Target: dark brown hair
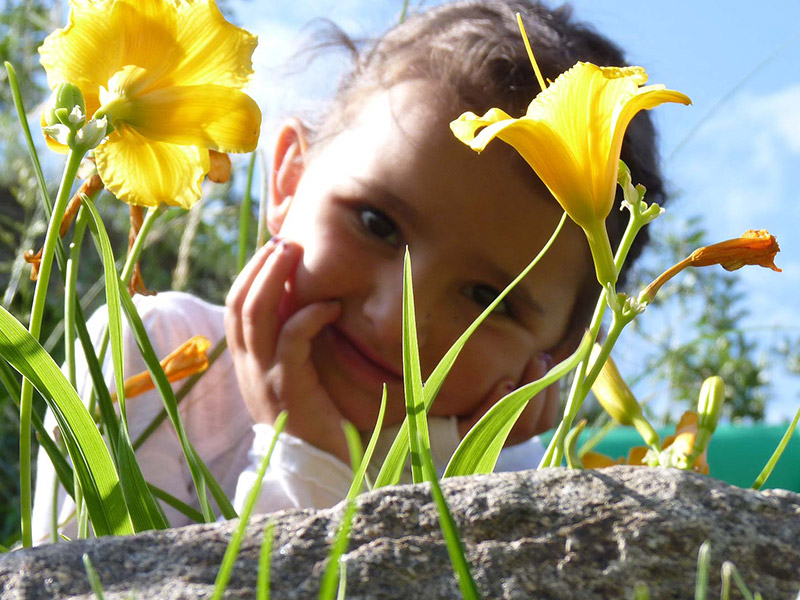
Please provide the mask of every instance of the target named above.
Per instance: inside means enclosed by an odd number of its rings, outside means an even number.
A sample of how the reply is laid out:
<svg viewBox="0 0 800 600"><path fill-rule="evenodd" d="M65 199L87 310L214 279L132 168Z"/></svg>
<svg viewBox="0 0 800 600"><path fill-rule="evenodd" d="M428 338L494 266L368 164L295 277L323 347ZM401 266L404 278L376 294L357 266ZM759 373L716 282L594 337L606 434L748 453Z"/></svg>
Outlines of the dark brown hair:
<svg viewBox="0 0 800 600"><path fill-rule="evenodd" d="M585 24L575 21L570 7L565 6L552 10L537 2L525 0L466 0L443 5L412 16L372 42L356 43L337 29L333 35L340 44L350 48L354 57L354 67L342 80L330 110L314 133L314 141L321 142L341 132L358 112L364 99L377 89L385 89L406 80L428 79L443 83L458 101L460 110L482 114L491 107L499 107L513 116L522 116L540 88L532 69L516 20L517 12L521 15L536 58L545 78L552 80L581 60L601 66L625 66L627 62L620 48ZM662 204L666 195L659 165L655 130L648 114L643 110L631 122L623 143L622 158L631 169L633 182L646 186L648 201ZM614 209L606 222L612 246L617 247L627 223L627 213ZM648 236L645 228L630 253L626 265L630 265L640 252ZM586 318L586 308L578 309L581 321ZM622 272L619 285L625 284Z"/></svg>

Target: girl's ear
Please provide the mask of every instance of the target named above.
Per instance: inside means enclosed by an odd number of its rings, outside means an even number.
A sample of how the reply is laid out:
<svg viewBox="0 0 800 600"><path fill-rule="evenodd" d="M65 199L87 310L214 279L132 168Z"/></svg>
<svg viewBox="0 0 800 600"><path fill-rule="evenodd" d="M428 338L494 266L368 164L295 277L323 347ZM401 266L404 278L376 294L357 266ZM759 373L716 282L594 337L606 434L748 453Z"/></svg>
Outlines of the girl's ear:
<svg viewBox="0 0 800 600"><path fill-rule="evenodd" d="M306 166L306 155L308 147L308 131L305 125L297 118L292 118L283 125L277 137L275 147L269 185L269 194L267 216L268 229L272 235L278 234L292 202L298 185Z"/></svg>

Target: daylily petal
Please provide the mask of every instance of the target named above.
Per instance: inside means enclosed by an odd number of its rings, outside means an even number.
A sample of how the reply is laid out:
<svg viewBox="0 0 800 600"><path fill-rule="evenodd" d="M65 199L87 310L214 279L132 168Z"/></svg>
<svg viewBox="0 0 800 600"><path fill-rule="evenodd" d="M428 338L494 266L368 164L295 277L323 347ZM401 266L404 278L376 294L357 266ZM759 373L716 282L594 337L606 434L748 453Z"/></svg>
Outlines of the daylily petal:
<svg viewBox="0 0 800 600"><path fill-rule="evenodd" d="M250 58L258 42L256 36L226 21L214 3L204 0L186 6L180 5L182 9L180 13L181 25L176 39L183 52L182 58L174 68L174 81L178 85L214 84L233 87L241 87L249 82L253 73L252 64Z"/></svg>
<svg viewBox="0 0 800 600"><path fill-rule="evenodd" d="M623 458L613 459L606 455L592 451L588 451L582 455L581 460L584 468L589 469L595 469L604 468L621 464L625 464L625 460Z"/></svg>
<svg viewBox="0 0 800 600"><path fill-rule="evenodd" d="M559 135L547 122L524 118L520 119L509 118L497 121L485 127L474 138L470 145L474 149L479 151L496 137L513 146L532 168L575 222L582 225L594 219L592 207L583 201L591 192L586 178L582 177L582 168L571 150ZM491 111L478 120L482 122L490 122Z"/></svg>
<svg viewBox="0 0 800 600"><path fill-rule="evenodd" d="M42 112L40 119L40 123L45 139L45 141L49 149L55 152L62 154L67 154L69 150L68 146L64 145L59 142L45 131L46 124L44 112Z"/></svg>
<svg viewBox="0 0 800 600"><path fill-rule="evenodd" d="M645 457L650 449L646 446L637 446L629 449L627 460L627 464L631 465L640 466L645 465Z"/></svg>
<svg viewBox="0 0 800 600"><path fill-rule="evenodd" d="M527 161L573 220L588 232L596 230L608 215L613 203L622 138L630 121L638 111L651 108L665 102L689 103L689 99L683 94L666 90L661 86L641 87L647 80L646 72L640 67L599 67L590 63L580 62L559 77L530 102L525 116L515 120L498 109L492 109L480 118L468 112L451 125L456 136L476 150L481 151L491 139L498 137L513 146ZM485 127L480 133L474 133L479 127Z"/></svg>
<svg viewBox="0 0 800 600"><path fill-rule="evenodd" d="M254 150L258 141L261 119L260 110L253 99L239 90L216 85L200 85L165 88L138 97L130 101L130 115L125 120L141 134L149 139L183 145L197 145L223 152L246 152Z"/></svg>
<svg viewBox="0 0 800 600"><path fill-rule="evenodd" d="M67 26L48 35L39 49L40 61L47 74L48 87L53 88L59 83L68 82L76 84L84 94L87 112L90 116L99 106L97 81L107 81L110 74L114 72L114 53L108 50L114 47L116 36L109 12L112 4L109 0L73 0L70 4L69 22Z"/></svg>
<svg viewBox="0 0 800 600"><path fill-rule="evenodd" d="M155 206L162 203L172 206L191 207L201 195L201 183L209 167L208 151L194 146L186 146L150 141L131 128L123 124L111 134L106 142L95 149L95 158L98 171L106 186L119 199L131 204L146 206Z"/></svg>

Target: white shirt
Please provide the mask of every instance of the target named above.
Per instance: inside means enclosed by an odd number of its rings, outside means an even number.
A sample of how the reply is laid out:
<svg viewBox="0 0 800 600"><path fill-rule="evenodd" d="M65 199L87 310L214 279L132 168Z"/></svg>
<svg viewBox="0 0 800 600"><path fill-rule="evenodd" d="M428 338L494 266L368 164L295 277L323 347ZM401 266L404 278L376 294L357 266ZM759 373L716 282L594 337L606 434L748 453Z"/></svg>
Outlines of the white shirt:
<svg viewBox="0 0 800 600"><path fill-rule="evenodd" d="M230 352L224 351L181 402L179 409L188 438L239 512L256 479L258 468L271 442L274 433L271 425L254 423L240 394ZM348 492L353 475L350 466L296 437L283 433L279 437L254 510L264 513L286 508L322 508L331 506L342 500ZM136 296L135 301L157 356L161 359L193 335L204 335L210 339L212 349L224 336L223 307L210 304L194 296L178 292L166 292L153 296ZM173 427L167 418L136 452L145 479L196 509L199 505L191 475ZM56 475L46 452L39 450L33 513L33 534L35 542L46 542L50 537ZM429 418L431 448L435 464L441 473L460 440L454 418ZM158 392L154 390L128 400L127 409L131 439L135 440L164 406ZM506 448L501 452L496 471L536 468L544 450L536 437L525 443ZM147 369L127 324L124 328L124 377L129 377ZM58 496L58 523L66 524L59 530L69 537L75 536L74 502L59 485ZM382 432L370 469L373 479L400 426L392 426ZM82 350L77 348L77 389L82 398L87 399L91 384ZM104 307L88 320L88 329L96 345L108 320ZM168 522L175 527L191 523L190 518L162 503ZM106 382L114 388L111 360L107 357L103 370ZM52 431L56 420L48 411L44 424ZM406 471L403 481L410 482L410 470ZM175 382L174 388L179 390L183 382Z"/></svg>

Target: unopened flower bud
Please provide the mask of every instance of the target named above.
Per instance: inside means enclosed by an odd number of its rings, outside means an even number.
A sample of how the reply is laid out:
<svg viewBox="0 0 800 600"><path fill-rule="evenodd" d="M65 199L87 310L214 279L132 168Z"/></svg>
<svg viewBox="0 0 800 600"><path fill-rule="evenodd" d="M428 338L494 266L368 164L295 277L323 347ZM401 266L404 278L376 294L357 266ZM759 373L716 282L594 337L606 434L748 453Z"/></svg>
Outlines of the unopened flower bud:
<svg viewBox="0 0 800 600"><path fill-rule="evenodd" d="M75 129L80 128L85 121L85 102L81 90L74 84L67 82L62 82L55 87L44 109L44 124L49 127L60 124Z"/></svg>
<svg viewBox="0 0 800 600"><path fill-rule="evenodd" d="M597 378L592 386L592 390L599 403L613 419L622 425L634 426L643 438L647 446L658 447L660 443L659 436L644 416L640 405L627 385L610 357L609 357L604 364ZM595 343L590 360L592 364L596 361L601 350L601 346Z"/></svg>
<svg viewBox="0 0 800 600"><path fill-rule="evenodd" d="M725 396L725 385L723 379L718 376L713 376L706 379L703 384L700 392L698 406L698 429L702 430L706 430L710 433L714 432L717 426L723 407Z"/></svg>

